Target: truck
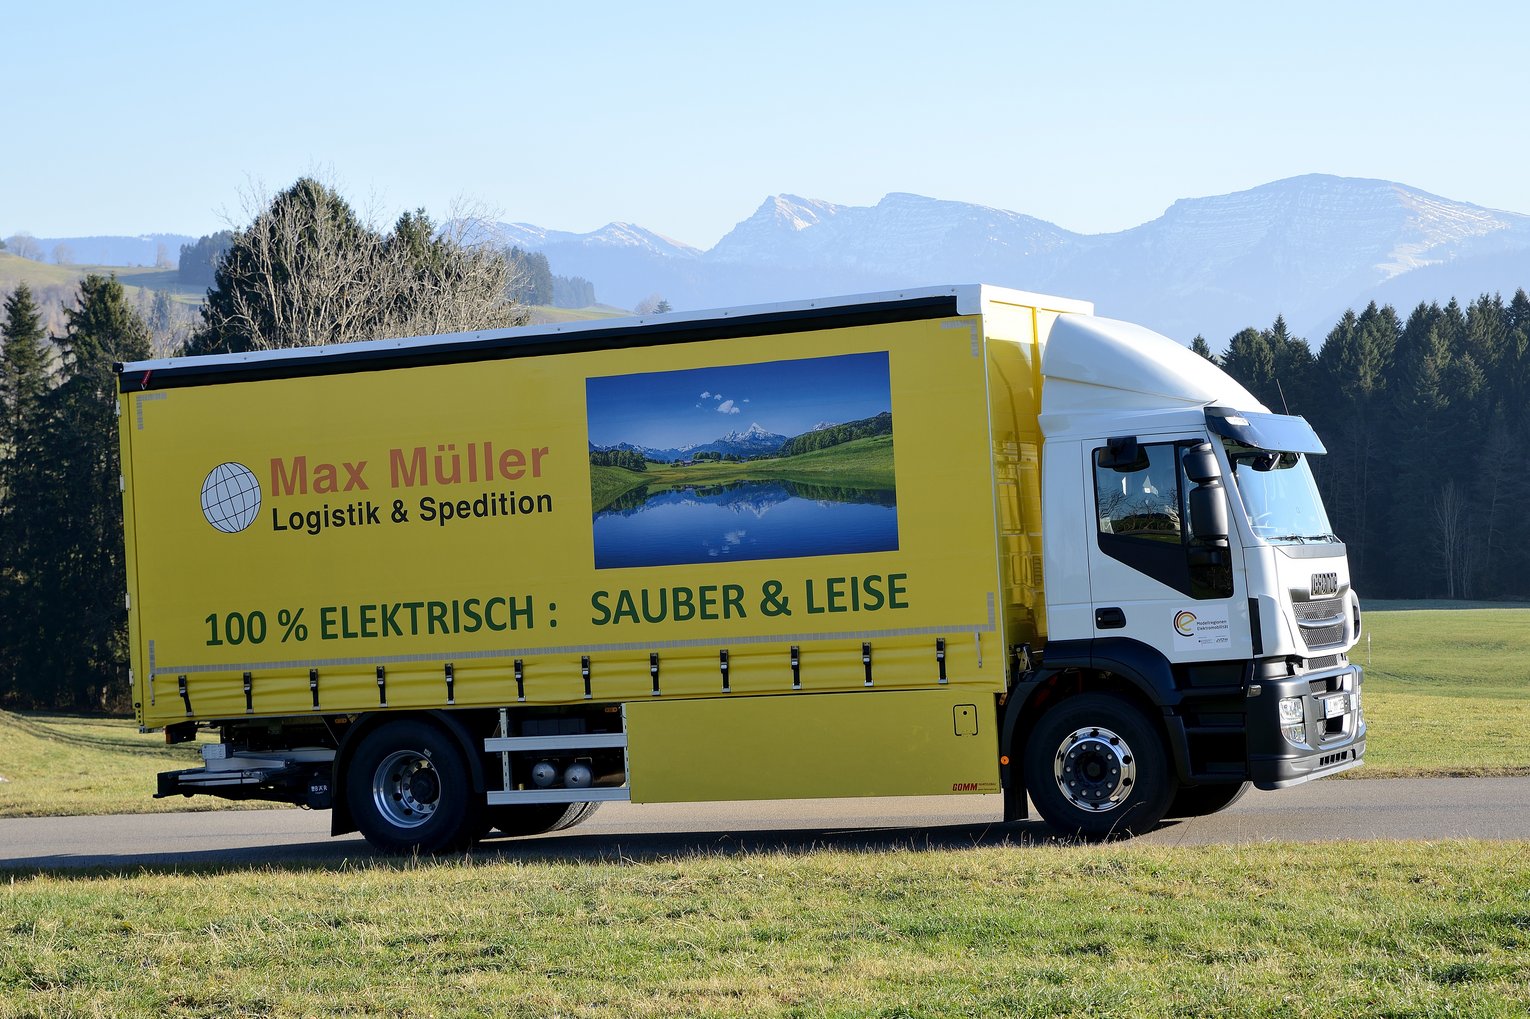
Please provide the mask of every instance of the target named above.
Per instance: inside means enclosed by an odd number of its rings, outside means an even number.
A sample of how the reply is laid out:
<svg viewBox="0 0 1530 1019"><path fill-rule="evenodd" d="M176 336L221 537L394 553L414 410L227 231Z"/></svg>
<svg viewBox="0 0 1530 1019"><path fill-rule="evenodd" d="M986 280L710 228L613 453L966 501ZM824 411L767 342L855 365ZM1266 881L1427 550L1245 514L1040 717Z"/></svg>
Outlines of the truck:
<svg viewBox="0 0 1530 1019"><path fill-rule="evenodd" d="M456 852L489 835L554 832L580 822L600 804L999 793L1006 822L1038 814L1059 833L1099 840L1226 808L1247 789L1285 787L1360 766L1366 741L1361 668L1348 657L1362 629L1343 544L1332 532L1308 460L1325 449L1305 419L1272 412L1210 361L1147 328L1095 315L1090 303L983 285L960 285L759 306L119 365L120 433L133 700L139 726L178 744L202 736L202 767L160 774L157 795L261 799L331 810L334 834L358 831L384 852Z"/></svg>

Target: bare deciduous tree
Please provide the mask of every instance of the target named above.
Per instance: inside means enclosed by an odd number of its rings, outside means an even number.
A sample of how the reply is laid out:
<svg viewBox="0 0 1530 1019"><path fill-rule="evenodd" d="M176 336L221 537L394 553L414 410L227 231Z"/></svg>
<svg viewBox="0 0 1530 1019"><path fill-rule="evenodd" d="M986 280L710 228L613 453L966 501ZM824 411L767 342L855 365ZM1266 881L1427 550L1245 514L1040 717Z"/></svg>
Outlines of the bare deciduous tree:
<svg viewBox="0 0 1530 1019"><path fill-rule="evenodd" d="M1466 499L1452 478L1438 489L1431 500L1431 510L1436 529L1435 536L1440 565L1446 581L1446 598L1470 598L1472 573L1469 551Z"/></svg>
<svg viewBox="0 0 1530 1019"><path fill-rule="evenodd" d="M34 260L41 260L43 252L39 243L31 234L24 231L5 238L6 251L19 257Z"/></svg>
<svg viewBox="0 0 1530 1019"><path fill-rule="evenodd" d="M509 298L513 272L502 250L469 242L485 232L474 216L454 216L440 232L422 210L405 214L387 235L361 220L335 190L307 177L272 198L250 200L255 209L249 226L238 232L217 267L200 328L187 349L197 352L293 347L505 326L524 322L524 311Z"/></svg>

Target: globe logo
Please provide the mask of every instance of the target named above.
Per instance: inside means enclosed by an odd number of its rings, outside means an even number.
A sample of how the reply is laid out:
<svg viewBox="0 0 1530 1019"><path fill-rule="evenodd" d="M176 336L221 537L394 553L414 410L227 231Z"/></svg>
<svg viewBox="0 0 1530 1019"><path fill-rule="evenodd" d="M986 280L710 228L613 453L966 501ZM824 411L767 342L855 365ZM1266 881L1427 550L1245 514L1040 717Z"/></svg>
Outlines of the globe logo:
<svg viewBox="0 0 1530 1019"><path fill-rule="evenodd" d="M246 466L233 462L225 462L214 468L205 478L201 492L201 504L204 515L211 526L224 533L238 533L252 524L260 509L261 495L258 479Z"/></svg>

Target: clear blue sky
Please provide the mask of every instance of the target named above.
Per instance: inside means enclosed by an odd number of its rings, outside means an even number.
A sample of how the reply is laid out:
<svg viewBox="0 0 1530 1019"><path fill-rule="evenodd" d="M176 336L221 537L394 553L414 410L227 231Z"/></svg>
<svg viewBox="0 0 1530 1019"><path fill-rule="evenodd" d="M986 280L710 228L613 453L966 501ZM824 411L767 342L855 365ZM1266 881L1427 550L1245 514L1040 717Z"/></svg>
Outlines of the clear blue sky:
<svg viewBox="0 0 1530 1019"><path fill-rule="evenodd" d="M605 447L623 442L661 449L706 443L730 432L744 432L756 423L766 431L790 437L805 433L821 423L840 423L867 418L891 410L888 356L883 352L588 379L587 404L590 441Z"/></svg>
<svg viewBox="0 0 1530 1019"><path fill-rule="evenodd" d="M770 194L791 193L847 204L871 204L891 190L1015 209L1085 233L1118 230L1158 216L1175 198L1224 193L1307 171L1394 179L1456 199L1530 214L1530 5L1503 3L1047 3L535 3L87 3L6 5L0 17L7 99L0 169L0 235L203 233L245 220L240 194L318 170L383 220L420 204L440 218L458 196L479 200L505 219L582 232L623 219L707 248Z"/></svg>

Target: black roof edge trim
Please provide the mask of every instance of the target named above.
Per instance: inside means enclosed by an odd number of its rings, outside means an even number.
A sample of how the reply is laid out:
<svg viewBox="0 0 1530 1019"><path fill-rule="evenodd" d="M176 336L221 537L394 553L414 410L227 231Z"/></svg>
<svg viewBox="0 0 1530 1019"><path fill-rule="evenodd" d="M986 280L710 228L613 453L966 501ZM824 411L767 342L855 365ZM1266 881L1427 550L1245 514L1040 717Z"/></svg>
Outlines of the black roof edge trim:
<svg viewBox="0 0 1530 1019"><path fill-rule="evenodd" d="M499 336L350 352L344 349L328 353L263 360L180 366L162 365L147 372L124 373L126 365L118 365L120 393L301 377L309 377L600 350L612 350L880 324L959 317L957 297L953 294L856 305L803 309L668 323L660 322L521 337L511 331Z"/></svg>

